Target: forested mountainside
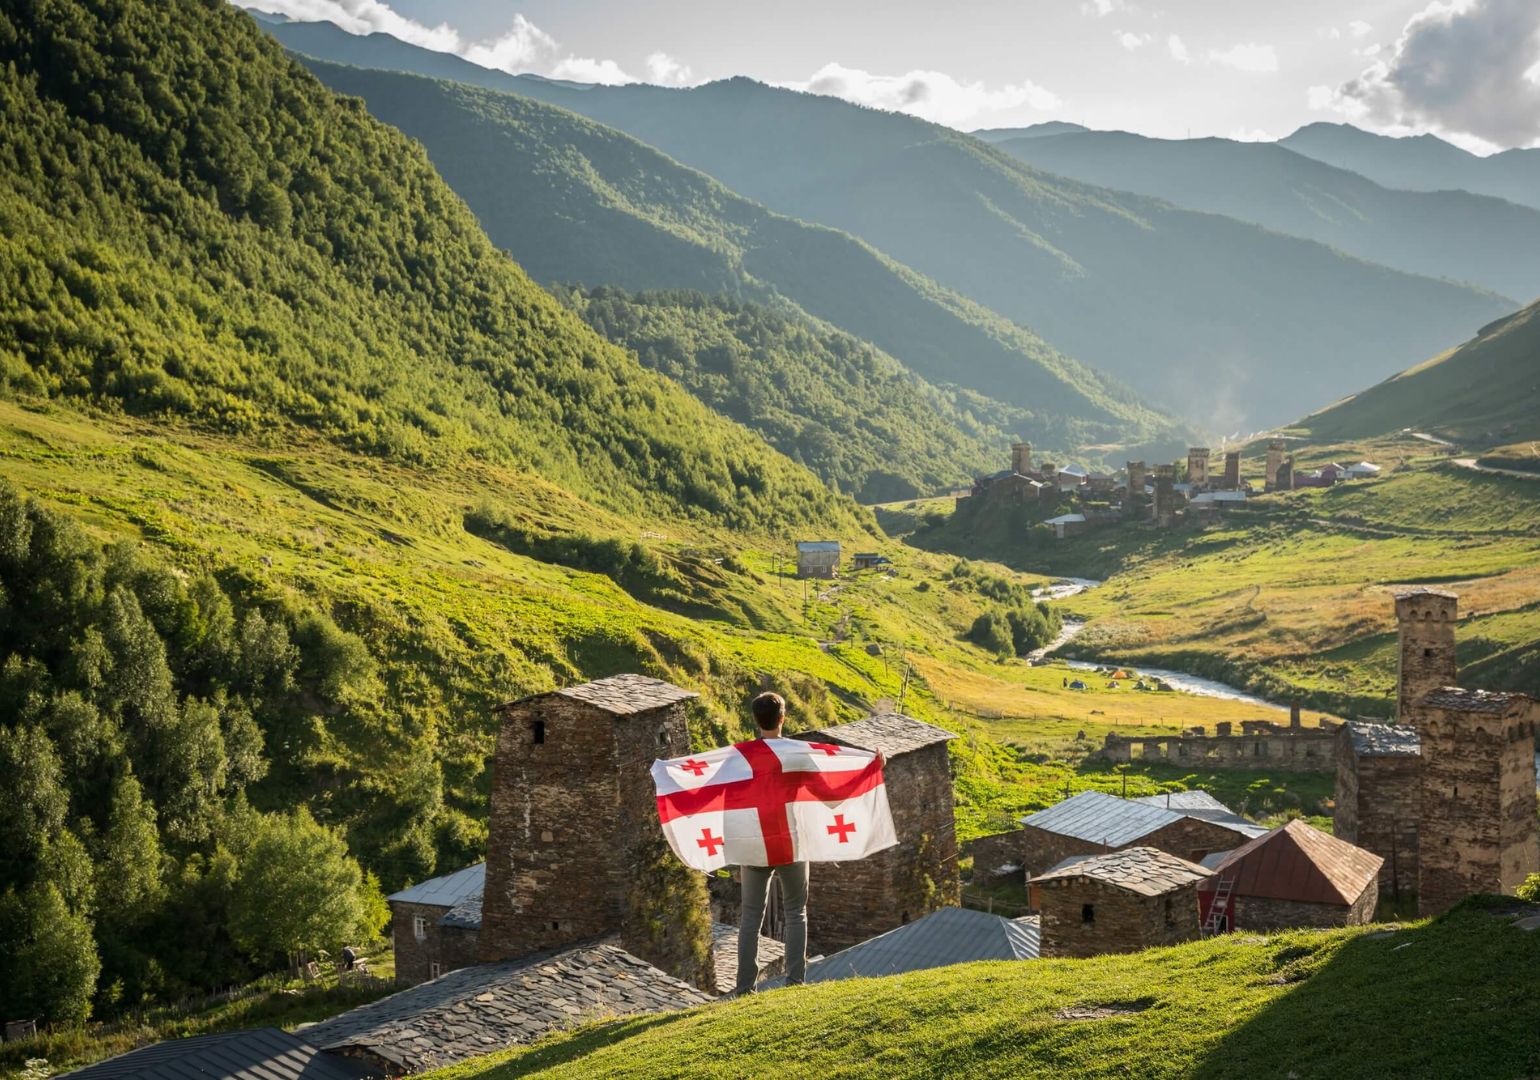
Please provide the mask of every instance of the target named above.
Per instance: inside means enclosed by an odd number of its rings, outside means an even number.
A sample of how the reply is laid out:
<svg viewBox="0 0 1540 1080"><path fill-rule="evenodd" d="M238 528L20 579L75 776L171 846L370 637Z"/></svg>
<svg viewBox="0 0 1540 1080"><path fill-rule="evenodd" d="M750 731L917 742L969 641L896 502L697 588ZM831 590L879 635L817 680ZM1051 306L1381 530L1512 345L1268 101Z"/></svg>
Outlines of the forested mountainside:
<svg viewBox="0 0 1540 1080"><path fill-rule="evenodd" d="M894 501L946 490L999 467L1008 459L1009 430L1020 413L967 392L942 391L918 378L885 353L841 331L746 300L685 290L635 293L603 286L589 289L557 289L555 293L607 338L635 352L645 366L669 376L716 410L761 434L770 444L862 502Z"/></svg>
<svg viewBox="0 0 1540 1080"><path fill-rule="evenodd" d="M498 251L414 143L321 85L242 13L219 0L19 0L0 10L0 597L0 1014L60 1021L228 984L272 967L299 942L335 948L380 927L380 891L474 860L484 841L486 770L498 700L620 670L646 671L701 687L704 702L691 721L710 731L758 673L817 669L822 653L803 637L757 652L735 627L791 628L790 605L740 559L687 553L690 543L778 545L789 530L870 541L871 517L818 478L593 332ZM779 676L812 723L839 715L820 681ZM328 898L323 928L294 923Z"/></svg>
<svg viewBox="0 0 1540 1080"><path fill-rule="evenodd" d="M642 289L685 288L733 294L769 302L785 300L883 349L931 382L958 384L1016 407L1006 429L1059 452L1108 442L1170 453L1187 437L1177 424L1141 403L1134 393L1057 352L1030 333L885 257L846 234L774 214L621 132L526 97L395 73L308 61L311 68L336 91L363 96L373 114L421 141L443 176L470 205L495 243L508 250L537 280Z"/></svg>
<svg viewBox="0 0 1540 1080"><path fill-rule="evenodd" d="M1365 438L1410 428L1482 447L1540 438L1540 301L1511 316L1488 325L1469 341L1307 417L1298 424L1317 438L1331 440Z"/></svg>
<svg viewBox="0 0 1540 1080"><path fill-rule="evenodd" d="M495 248L415 144L320 85L240 12L211 1L154 7L120 1L100 6L19 4L0 45L0 237L0 359L9 391L151 416L177 416L223 432L278 438L294 424L395 461L447 463L467 455L517 465L619 509L709 516L744 528L780 528L849 514L817 481L588 330Z"/></svg>
<svg viewBox="0 0 1540 1080"><path fill-rule="evenodd" d="M448 77L539 98L619 128L773 210L847 231L908 266L1035 331L1055 347L1214 428L1287 421L1320 404L1326 383L1362 384L1383 377L1429 342L1454 344L1512 306L1489 292L1394 271L1249 224L1045 174L968 135L904 115L861 108L837 99L783 90L740 78L684 90L644 86L580 86L497 72L379 35L356 38L328 24L288 23L269 29L298 52L340 62Z"/></svg>
<svg viewBox="0 0 1540 1080"><path fill-rule="evenodd" d="M1540 149L1515 148L1484 157L1471 153L1431 134L1402 137L1383 136L1345 124L1320 122L1306 125L1278 142L1281 146L1324 162L1353 171L1387 187L1416 191L1462 190L1497 197L1540 210Z"/></svg>
<svg viewBox="0 0 1540 1080"><path fill-rule="evenodd" d="M1162 140L1123 132L1087 132L1038 137L1019 137L997 142L1001 149L1040 169L1091 183L1157 197L1189 209L1219 213L1327 244L1353 255L1408 272L1472 283L1524 302L1540 295L1540 211L1492 197L1453 190L1422 192L1386 188L1355 173L1316 160L1277 144L1217 139Z"/></svg>

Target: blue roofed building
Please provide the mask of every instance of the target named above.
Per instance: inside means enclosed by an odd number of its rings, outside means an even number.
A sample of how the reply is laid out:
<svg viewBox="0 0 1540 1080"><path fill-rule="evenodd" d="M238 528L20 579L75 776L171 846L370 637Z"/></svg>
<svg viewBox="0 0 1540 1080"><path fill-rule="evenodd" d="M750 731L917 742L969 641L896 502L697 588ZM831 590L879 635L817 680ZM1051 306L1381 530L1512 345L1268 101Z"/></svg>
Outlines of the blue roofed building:
<svg viewBox="0 0 1540 1080"><path fill-rule="evenodd" d="M398 983L410 985L436 978L445 973L476 963L481 917L481 904L485 880L485 863L479 863L422 882L387 896L392 915L392 933Z"/></svg>

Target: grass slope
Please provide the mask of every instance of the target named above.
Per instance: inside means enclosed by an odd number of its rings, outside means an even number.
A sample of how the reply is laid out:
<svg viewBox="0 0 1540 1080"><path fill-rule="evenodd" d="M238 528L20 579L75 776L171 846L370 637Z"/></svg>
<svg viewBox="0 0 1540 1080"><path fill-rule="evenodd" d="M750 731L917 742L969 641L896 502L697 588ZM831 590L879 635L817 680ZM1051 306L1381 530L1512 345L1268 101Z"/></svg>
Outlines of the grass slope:
<svg viewBox="0 0 1540 1080"><path fill-rule="evenodd" d="M1408 429L1435 433L1463 443L1490 445L1540 437L1540 301L1511 316L1488 325L1467 342L1303 419L1298 425L1313 439L1328 441L1367 438Z"/></svg>
<svg viewBox="0 0 1540 1080"><path fill-rule="evenodd" d="M1362 385L1393 371L1404 357L1433 343L1454 343L1512 306L1495 295L1369 265L1326 247L1211 214L1181 210L1148 198L1096 188L1040 172L970 136L904 115L861 108L837 99L779 89L740 78L689 89L578 86L496 72L375 35L359 39L327 25L290 23L271 31L300 52L343 62L459 78L540 98L616 127L779 212L846 231L939 283L1035 330L1052 344L1216 429L1285 422L1319 405L1321 384Z"/></svg>
<svg viewBox="0 0 1540 1080"><path fill-rule="evenodd" d="M1123 132L1084 132L1045 137L1019 137L996 143L1006 152L1038 168L1093 184L1160 198L1187 209L1218 213L1324 243L1355 256L1414 274L1468 282L1523 301L1540 294L1540 210L1465 191L1414 192L1385 188L1364 177L1278 145L1213 138L1166 141Z"/></svg>
<svg viewBox="0 0 1540 1080"><path fill-rule="evenodd" d="M363 97L374 115L421 141L443 176L468 203L492 238L539 280L641 289L690 288L797 306L889 352L927 380L960 384L1016 406L1018 435L1067 451L1083 443L1179 441L1184 435L1128 391L1056 352L1027 331L895 263L849 235L775 214L629 136L531 98L468 86L306 60L319 77L339 92Z"/></svg>
<svg viewBox="0 0 1540 1080"><path fill-rule="evenodd" d="M1290 932L1264 937L1235 935L1127 956L964 965L890 977L817 984L667 1015L603 1022L540 1044L428 1074L431 1080L510 1080L515 1077L722 1077L763 1074L799 1077L1200 1077L1391 1078L1460 1075L1519 1079L1540 1070L1540 988L1531 975L1540 958L1540 934L1515 929L1511 901L1476 900L1439 919L1396 928ZM1107 1007L1131 1011L1098 1020L1063 1019L1064 1010Z"/></svg>

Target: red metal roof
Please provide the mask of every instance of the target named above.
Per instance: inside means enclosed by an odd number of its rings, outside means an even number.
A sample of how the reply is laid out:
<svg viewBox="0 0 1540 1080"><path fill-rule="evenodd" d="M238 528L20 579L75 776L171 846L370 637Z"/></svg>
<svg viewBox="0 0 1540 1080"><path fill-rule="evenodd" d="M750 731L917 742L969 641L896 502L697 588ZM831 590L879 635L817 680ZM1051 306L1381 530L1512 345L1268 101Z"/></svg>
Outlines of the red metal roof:
<svg viewBox="0 0 1540 1080"><path fill-rule="evenodd" d="M1236 896L1343 905L1351 905L1376 877L1384 861L1380 857L1316 829L1296 819L1234 850L1218 865L1209 883L1212 887L1225 877L1233 877Z"/></svg>

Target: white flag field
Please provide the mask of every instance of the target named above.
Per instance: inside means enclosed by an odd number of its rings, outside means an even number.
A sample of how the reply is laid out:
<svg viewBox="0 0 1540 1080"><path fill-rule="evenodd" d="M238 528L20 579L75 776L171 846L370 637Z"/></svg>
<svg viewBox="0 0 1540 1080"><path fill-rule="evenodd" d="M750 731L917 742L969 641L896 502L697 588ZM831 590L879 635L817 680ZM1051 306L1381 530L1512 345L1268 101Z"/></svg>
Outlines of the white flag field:
<svg viewBox="0 0 1540 1080"><path fill-rule="evenodd" d="M653 762L660 823L672 849L685 865L708 872L727 865L776 866L799 861L843 861L863 858L897 843L880 762L872 752L829 744L780 738L754 740L686 757Z"/></svg>

